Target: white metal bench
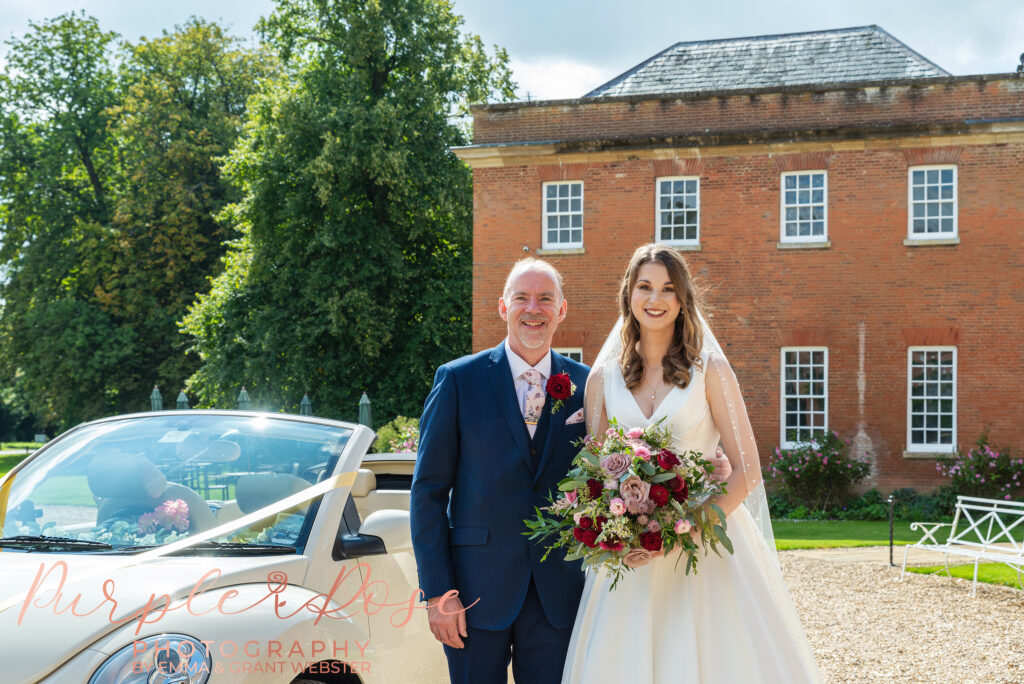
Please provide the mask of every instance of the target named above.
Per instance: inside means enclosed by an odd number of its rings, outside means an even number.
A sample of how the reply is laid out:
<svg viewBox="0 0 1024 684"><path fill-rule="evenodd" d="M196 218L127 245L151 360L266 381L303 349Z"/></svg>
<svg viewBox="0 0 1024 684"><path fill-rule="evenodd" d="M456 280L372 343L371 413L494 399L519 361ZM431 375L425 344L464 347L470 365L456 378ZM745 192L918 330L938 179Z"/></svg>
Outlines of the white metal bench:
<svg viewBox="0 0 1024 684"><path fill-rule="evenodd" d="M1016 571L1018 584L1024 589L1021 576L1024 569L1024 542L1018 540L1024 536L1024 502L1003 501L974 497L958 496L953 523L913 522L910 529L923 531L923 537L917 542L905 547L901 577L906 572L907 556L911 548L915 548L944 553L946 573L951 576L949 569L949 556L954 555L974 559L974 574L971 595L975 596L979 564L983 562L990 563L1003 563ZM949 534L945 541L940 541L937 537L948 526Z"/></svg>

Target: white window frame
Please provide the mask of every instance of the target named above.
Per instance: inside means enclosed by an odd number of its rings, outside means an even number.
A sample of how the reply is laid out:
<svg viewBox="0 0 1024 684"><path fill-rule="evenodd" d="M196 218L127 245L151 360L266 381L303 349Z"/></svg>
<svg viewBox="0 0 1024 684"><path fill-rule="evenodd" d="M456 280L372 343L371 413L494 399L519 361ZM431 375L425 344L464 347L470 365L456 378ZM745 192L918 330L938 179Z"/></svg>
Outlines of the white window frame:
<svg viewBox="0 0 1024 684"><path fill-rule="evenodd" d="M582 363L583 355L582 347L553 347L551 350L576 361Z"/></svg>
<svg viewBox="0 0 1024 684"><path fill-rule="evenodd" d="M575 249L583 247L584 214L584 205L585 190L583 181L552 181L542 183L541 201L542 205L542 249ZM548 211L547 198L548 187L579 185L580 189L579 199L580 203L580 212L565 212L557 211L553 214L557 216L566 215L572 216L577 213L580 215L580 240L567 242L550 242L548 236L548 217L552 214ZM570 208L572 199L571 190L568 198L570 202ZM570 232L575 229L569 226Z"/></svg>
<svg viewBox="0 0 1024 684"><path fill-rule="evenodd" d="M700 224L701 220L700 199L700 176L665 176L655 178L655 229L654 242L671 246L700 246ZM696 206L695 211L697 215L696 226L696 237L692 239L661 239L661 222L662 214L661 201L662 197L661 182L674 182L676 181L696 181ZM674 208L666 211L676 211Z"/></svg>
<svg viewBox="0 0 1024 684"><path fill-rule="evenodd" d="M906 412L906 451L917 453L954 453L957 446L957 413L958 409L957 392L957 371L958 355L956 346L924 345L908 346L907 357L907 378L906 393L907 397ZM950 444L916 444L912 442L913 425L912 397L912 368L913 356L915 352L952 352L952 431ZM941 402L942 398L940 393L935 399Z"/></svg>
<svg viewBox="0 0 1024 684"><path fill-rule="evenodd" d="M828 215L828 171L824 169L809 169L799 171L785 172L781 173L779 182L780 214L780 243L813 243L828 242L829 238ZM823 232L822 236L812 235L802 236L798 235L792 236L786 236L786 210L788 206L799 209L800 206L816 206L816 205L787 205L785 181L787 177L812 174L821 174L823 178L822 190L823 194L822 204L823 212L822 218ZM809 190L814 191L813 185Z"/></svg>
<svg viewBox="0 0 1024 684"><path fill-rule="evenodd" d="M793 352L823 352L823 378L824 424L821 429L823 433L827 433L829 429L829 390L828 375L829 363L828 346L793 346L780 348L780 447L786 449L798 448L814 441L806 442L788 440L786 418L787 411L786 403L787 399L786 386L786 354ZM792 398L800 398L796 396Z"/></svg>
<svg viewBox="0 0 1024 684"><path fill-rule="evenodd" d="M907 240L945 240L958 238L958 205L959 181L958 166L954 164L943 164L939 165L920 165L908 167L907 184L908 210L907 215ZM930 170L952 170L953 174L952 221L953 232L919 233L914 233L914 210L915 204L928 204L929 199L915 201L913 197L913 175L915 171L926 171ZM949 201L940 198L931 202L941 202ZM947 218L940 215L936 218Z"/></svg>

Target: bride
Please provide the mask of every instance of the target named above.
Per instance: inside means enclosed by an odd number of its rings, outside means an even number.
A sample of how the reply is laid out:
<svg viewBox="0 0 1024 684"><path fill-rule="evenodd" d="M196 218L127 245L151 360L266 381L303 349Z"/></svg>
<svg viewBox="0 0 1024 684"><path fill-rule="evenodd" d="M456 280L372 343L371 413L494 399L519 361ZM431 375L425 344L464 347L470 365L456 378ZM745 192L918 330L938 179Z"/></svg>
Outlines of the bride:
<svg viewBox="0 0 1024 684"><path fill-rule="evenodd" d="M725 495L716 502L727 514L727 532L736 553L702 557L696 574L686 575L675 557L658 557L624 576L610 592L611 578L589 571L563 671L562 684L585 682L787 683L820 681L819 671L778 567L760 470L757 449L736 378L700 311L698 295L684 259L672 248L653 244L640 247L632 257L621 286L619 300L620 325L612 333L593 368L585 389L588 432L602 435L612 417L623 427L642 427L662 419L673 435L673 450L679 453L692 449L712 455L720 439L732 466Z"/></svg>

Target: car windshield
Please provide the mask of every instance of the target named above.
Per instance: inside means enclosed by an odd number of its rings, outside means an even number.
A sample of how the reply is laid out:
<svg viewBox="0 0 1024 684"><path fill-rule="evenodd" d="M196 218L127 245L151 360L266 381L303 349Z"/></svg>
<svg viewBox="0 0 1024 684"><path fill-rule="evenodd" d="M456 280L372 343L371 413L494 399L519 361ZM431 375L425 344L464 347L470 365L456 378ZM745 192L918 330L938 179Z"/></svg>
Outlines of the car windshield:
<svg viewBox="0 0 1024 684"><path fill-rule="evenodd" d="M268 415L183 412L124 418L84 426L60 438L11 475L0 491L0 550L52 551L117 550L159 546L219 527L253 512L262 510L332 474L352 429ZM251 525L229 529L196 547L193 552L220 550L226 553L242 551L301 552L318 505L319 499L282 510L268 510L268 515Z"/></svg>

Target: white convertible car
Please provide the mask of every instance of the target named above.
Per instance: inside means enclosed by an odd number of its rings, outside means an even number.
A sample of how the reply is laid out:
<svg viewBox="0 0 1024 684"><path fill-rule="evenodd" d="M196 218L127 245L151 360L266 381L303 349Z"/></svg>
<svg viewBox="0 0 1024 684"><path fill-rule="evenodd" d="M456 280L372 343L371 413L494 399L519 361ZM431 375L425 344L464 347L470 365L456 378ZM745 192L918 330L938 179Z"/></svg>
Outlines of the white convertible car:
<svg viewBox="0 0 1024 684"><path fill-rule="evenodd" d="M78 426L43 447L0 480L0 678L5 683L128 684L442 682L447 674L442 649L429 632L417 585L407 517L414 454L366 454L375 435L363 426L310 417L231 411L167 411L114 417Z"/></svg>

